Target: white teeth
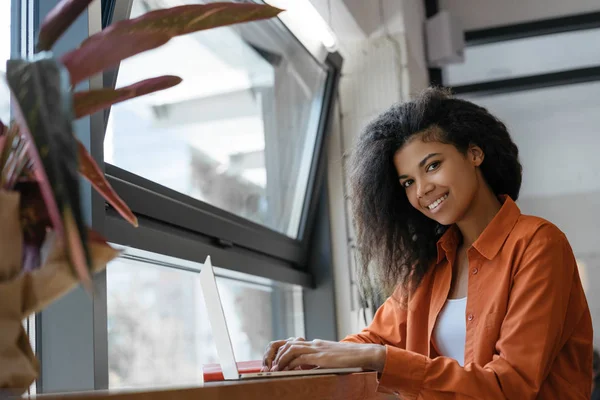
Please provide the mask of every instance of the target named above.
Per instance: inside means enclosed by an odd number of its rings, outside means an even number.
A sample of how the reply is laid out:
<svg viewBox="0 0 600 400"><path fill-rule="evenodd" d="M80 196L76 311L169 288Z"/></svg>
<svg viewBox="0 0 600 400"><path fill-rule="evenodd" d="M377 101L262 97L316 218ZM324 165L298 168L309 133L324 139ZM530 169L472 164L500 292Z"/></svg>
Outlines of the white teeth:
<svg viewBox="0 0 600 400"><path fill-rule="evenodd" d="M448 195L447 194L438 199L428 206L428 209L431 210L435 209L440 204L446 199Z"/></svg>

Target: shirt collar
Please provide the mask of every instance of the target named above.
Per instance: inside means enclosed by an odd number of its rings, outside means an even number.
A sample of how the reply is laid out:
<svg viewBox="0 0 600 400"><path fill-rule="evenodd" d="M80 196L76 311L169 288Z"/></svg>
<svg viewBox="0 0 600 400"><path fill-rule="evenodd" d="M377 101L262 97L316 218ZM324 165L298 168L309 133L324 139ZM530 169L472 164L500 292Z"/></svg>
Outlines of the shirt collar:
<svg viewBox="0 0 600 400"><path fill-rule="evenodd" d="M437 263L441 262L446 256L446 254L455 250L459 244L460 236L459 230L455 224L452 224L440 238L437 243L437 253L438 251Z"/></svg>
<svg viewBox="0 0 600 400"><path fill-rule="evenodd" d="M500 195L499 200L503 203L501 208L474 243L473 246L480 254L489 260L491 260L496 256L512 230L521 214L520 209L512 199L506 195ZM438 252L437 263L441 262L448 252L455 251L460 241L460 232L454 223L441 237L437 243L437 250Z"/></svg>

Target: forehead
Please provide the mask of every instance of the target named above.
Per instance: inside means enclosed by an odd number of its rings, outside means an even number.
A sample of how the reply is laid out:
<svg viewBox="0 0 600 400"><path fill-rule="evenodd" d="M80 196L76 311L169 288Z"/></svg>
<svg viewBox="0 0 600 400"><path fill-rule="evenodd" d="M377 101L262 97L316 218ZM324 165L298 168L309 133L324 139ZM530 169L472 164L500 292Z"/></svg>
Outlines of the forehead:
<svg viewBox="0 0 600 400"><path fill-rule="evenodd" d="M414 168L418 168L421 161L430 154L438 153L446 156L450 156L458 153L457 149L453 145L439 142L440 141L423 141L422 138L416 137L416 138L408 142L398 149L394 155L394 163L397 169L409 170Z"/></svg>

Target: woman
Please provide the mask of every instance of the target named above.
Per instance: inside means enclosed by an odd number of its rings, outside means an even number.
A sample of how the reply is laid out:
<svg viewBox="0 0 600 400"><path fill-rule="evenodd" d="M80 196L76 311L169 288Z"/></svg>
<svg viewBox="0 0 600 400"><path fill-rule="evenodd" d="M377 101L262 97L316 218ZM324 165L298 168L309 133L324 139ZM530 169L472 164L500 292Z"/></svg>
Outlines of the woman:
<svg viewBox="0 0 600 400"><path fill-rule="evenodd" d="M522 174L517 148L503 124L484 109L467 101L453 98L440 89L429 89L411 102L394 106L373 121L358 140L351 171L353 207L363 275L367 275L367 266L376 266L382 287L395 286L395 291L379 309L368 328L339 342L291 340L271 342L264 356L265 369L278 370L310 365L328 368L343 367L361 367L379 372L381 386L407 399L589 399L592 376L592 322L573 253L564 234L552 224L540 218L521 214L515 202L520 190Z"/></svg>

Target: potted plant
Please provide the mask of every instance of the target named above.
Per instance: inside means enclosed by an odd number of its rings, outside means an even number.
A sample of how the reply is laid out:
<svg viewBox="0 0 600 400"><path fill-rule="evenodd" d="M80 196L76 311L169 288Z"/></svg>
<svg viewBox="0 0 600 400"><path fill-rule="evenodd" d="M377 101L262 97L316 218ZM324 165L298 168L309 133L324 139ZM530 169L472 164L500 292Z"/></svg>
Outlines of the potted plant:
<svg viewBox="0 0 600 400"><path fill-rule="evenodd" d="M73 121L104 109L113 104L177 85L182 80L174 76L161 76L122 88L81 91L73 90L77 84L107 69L115 67L124 59L165 44L173 37L216 27L275 17L281 10L267 5L250 3L217 3L181 6L153 11L134 19L118 22L85 40L80 46L57 59L51 51L54 44L93 0L62 0L45 18L40 29L35 56L30 59L12 59L7 62L6 80L12 96L13 122L0 123L0 324L0 388L24 392L37 377L39 367L22 324L23 318L42 309L81 282L92 295L92 276L119 254L101 236L86 227L81 210L79 180L81 174L130 224L137 225L136 217L110 186L101 170L73 132Z"/></svg>

